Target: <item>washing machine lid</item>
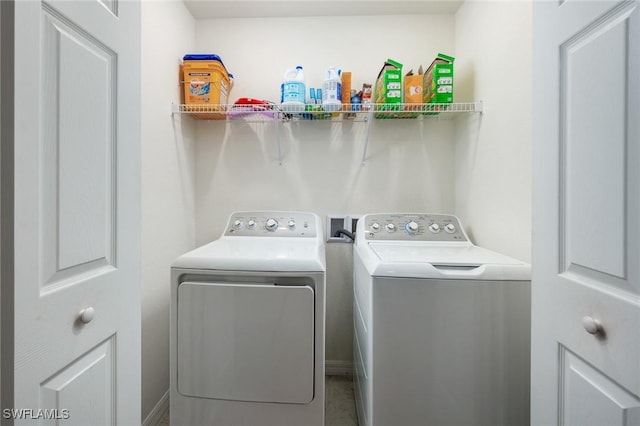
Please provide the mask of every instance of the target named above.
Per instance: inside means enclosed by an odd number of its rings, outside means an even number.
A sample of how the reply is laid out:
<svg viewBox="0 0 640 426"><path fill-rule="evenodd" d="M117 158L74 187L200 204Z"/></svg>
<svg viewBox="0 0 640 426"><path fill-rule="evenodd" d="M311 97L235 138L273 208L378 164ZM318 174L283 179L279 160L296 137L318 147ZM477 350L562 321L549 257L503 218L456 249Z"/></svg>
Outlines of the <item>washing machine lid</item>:
<svg viewBox="0 0 640 426"><path fill-rule="evenodd" d="M405 262L409 263L416 262L422 263L426 262L434 264L467 265L496 264L521 264L522 262L477 246L469 244L457 245L417 244L369 243L369 247L378 257L382 262Z"/></svg>
<svg viewBox="0 0 640 426"><path fill-rule="evenodd" d="M431 278L501 280L507 279L520 280L530 280L530 266L524 262L468 243L458 244L442 244L426 243L422 244L392 243L379 243L368 243L368 248L373 255L373 266L372 275L378 276L418 278Z"/></svg>
<svg viewBox="0 0 640 426"><path fill-rule="evenodd" d="M324 246L315 239L270 238L250 237L223 237L183 255L174 261L172 267L186 269L222 270L229 271L257 271L280 272L325 272L325 265Z"/></svg>

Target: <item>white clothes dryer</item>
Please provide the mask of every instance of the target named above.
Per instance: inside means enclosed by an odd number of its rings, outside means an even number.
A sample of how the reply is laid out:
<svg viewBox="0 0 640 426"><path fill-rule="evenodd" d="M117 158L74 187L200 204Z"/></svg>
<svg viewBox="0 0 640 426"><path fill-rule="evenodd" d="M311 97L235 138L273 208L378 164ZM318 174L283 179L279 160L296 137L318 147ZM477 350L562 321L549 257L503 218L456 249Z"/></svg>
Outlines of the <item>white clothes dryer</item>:
<svg viewBox="0 0 640 426"><path fill-rule="evenodd" d="M325 255L321 224L318 216L312 213L290 212L240 212L232 214L221 237L178 258L172 265L171 279L170 364L170 420L172 425L254 426L258 425L297 426L301 425L324 426L325 276Z"/></svg>
<svg viewBox="0 0 640 426"><path fill-rule="evenodd" d="M476 246L470 242L456 216L432 214L368 214L358 221L354 250L354 385L359 426L472 425L524 425L529 423L530 306L530 265Z"/></svg>

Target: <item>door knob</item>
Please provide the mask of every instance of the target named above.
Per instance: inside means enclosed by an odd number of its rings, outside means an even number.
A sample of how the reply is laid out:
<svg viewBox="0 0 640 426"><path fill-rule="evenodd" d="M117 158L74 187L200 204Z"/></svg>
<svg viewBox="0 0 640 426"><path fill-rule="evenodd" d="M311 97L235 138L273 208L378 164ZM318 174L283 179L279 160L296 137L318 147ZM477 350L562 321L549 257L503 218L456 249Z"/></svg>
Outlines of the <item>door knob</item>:
<svg viewBox="0 0 640 426"><path fill-rule="evenodd" d="M582 319L582 324L585 330L589 333L594 335L599 333L603 331L602 323L598 320L590 316L584 316Z"/></svg>
<svg viewBox="0 0 640 426"><path fill-rule="evenodd" d="M83 323L83 324L87 324L91 322L94 318L95 315L95 311L93 307L89 307L84 309L79 312L78 317L79 321Z"/></svg>

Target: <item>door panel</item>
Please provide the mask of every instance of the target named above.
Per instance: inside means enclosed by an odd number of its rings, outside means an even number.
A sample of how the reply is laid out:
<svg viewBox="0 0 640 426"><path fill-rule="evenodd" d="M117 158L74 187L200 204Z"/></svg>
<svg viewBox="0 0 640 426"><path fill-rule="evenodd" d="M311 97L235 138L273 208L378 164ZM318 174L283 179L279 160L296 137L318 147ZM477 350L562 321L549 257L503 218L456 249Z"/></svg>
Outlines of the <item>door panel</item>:
<svg viewBox="0 0 640 426"><path fill-rule="evenodd" d="M140 98L140 2L108 3L118 16L98 0L76 1L16 1L15 8L16 78L15 117L15 407L29 409L69 409L69 422L80 424L140 425L140 194L139 190ZM95 315L80 315L90 307Z"/></svg>
<svg viewBox="0 0 640 426"><path fill-rule="evenodd" d="M567 349L562 346L561 351L561 370L562 384L560 397L563 414L562 424L587 426L616 425L630 426L640 424L640 399L619 386L605 375Z"/></svg>
<svg viewBox="0 0 640 426"><path fill-rule="evenodd" d="M596 272L598 276L607 275L606 282L628 287L628 251L626 245L627 226L626 157L629 135L626 128L627 116L627 94L629 90L629 78L635 78L628 69L629 34L634 25L629 19L633 9L625 8L615 13L609 13L560 46L560 106L561 189L560 224L562 266L577 273L587 273L585 269ZM637 268L637 263L632 263L630 267Z"/></svg>
<svg viewBox="0 0 640 426"><path fill-rule="evenodd" d="M564 2L534 2L534 198L532 316L532 425L564 424L569 425L625 425L637 422L640 393L640 176L640 128L638 124L640 93L640 13L637 1L588 1L568 0Z"/></svg>
<svg viewBox="0 0 640 426"><path fill-rule="evenodd" d="M65 424L81 426L92 425L107 425L114 424L116 409L114 395L115 388L114 361L114 339L113 337L87 353L43 383L41 387L42 406L54 411L58 416L63 418Z"/></svg>
<svg viewBox="0 0 640 426"><path fill-rule="evenodd" d="M118 0L98 0L101 4L115 16L117 17L118 15Z"/></svg>
<svg viewBox="0 0 640 426"><path fill-rule="evenodd" d="M75 282L91 274L109 272L115 258L115 225L113 208L117 197L115 182L117 176L115 155L116 73L116 53L52 9L44 7L42 17L42 32L45 43L42 54L43 69L50 70L44 76L42 100L44 113L43 118L42 150L47 160L42 163L41 217L44 255L42 277L45 285Z"/></svg>

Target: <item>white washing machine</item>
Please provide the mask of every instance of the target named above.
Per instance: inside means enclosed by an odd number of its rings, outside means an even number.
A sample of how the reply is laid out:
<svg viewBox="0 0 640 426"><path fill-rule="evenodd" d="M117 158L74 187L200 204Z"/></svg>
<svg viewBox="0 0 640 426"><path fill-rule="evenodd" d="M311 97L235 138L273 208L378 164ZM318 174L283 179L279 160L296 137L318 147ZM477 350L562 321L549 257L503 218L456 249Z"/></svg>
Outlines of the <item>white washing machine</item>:
<svg viewBox="0 0 640 426"><path fill-rule="evenodd" d="M455 216L431 214L369 214L358 221L354 251L354 385L359 426L474 425L529 425L530 307L530 265L473 245Z"/></svg>
<svg viewBox="0 0 640 426"><path fill-rule="evenodd" d="M172 425L254 426L258 425L289 426L324 426L324 392L325 255L320 218L312 213L290 212L242 212L232 214L221 237L178 258L171 267L170 376L170 420Z"/></svg>

